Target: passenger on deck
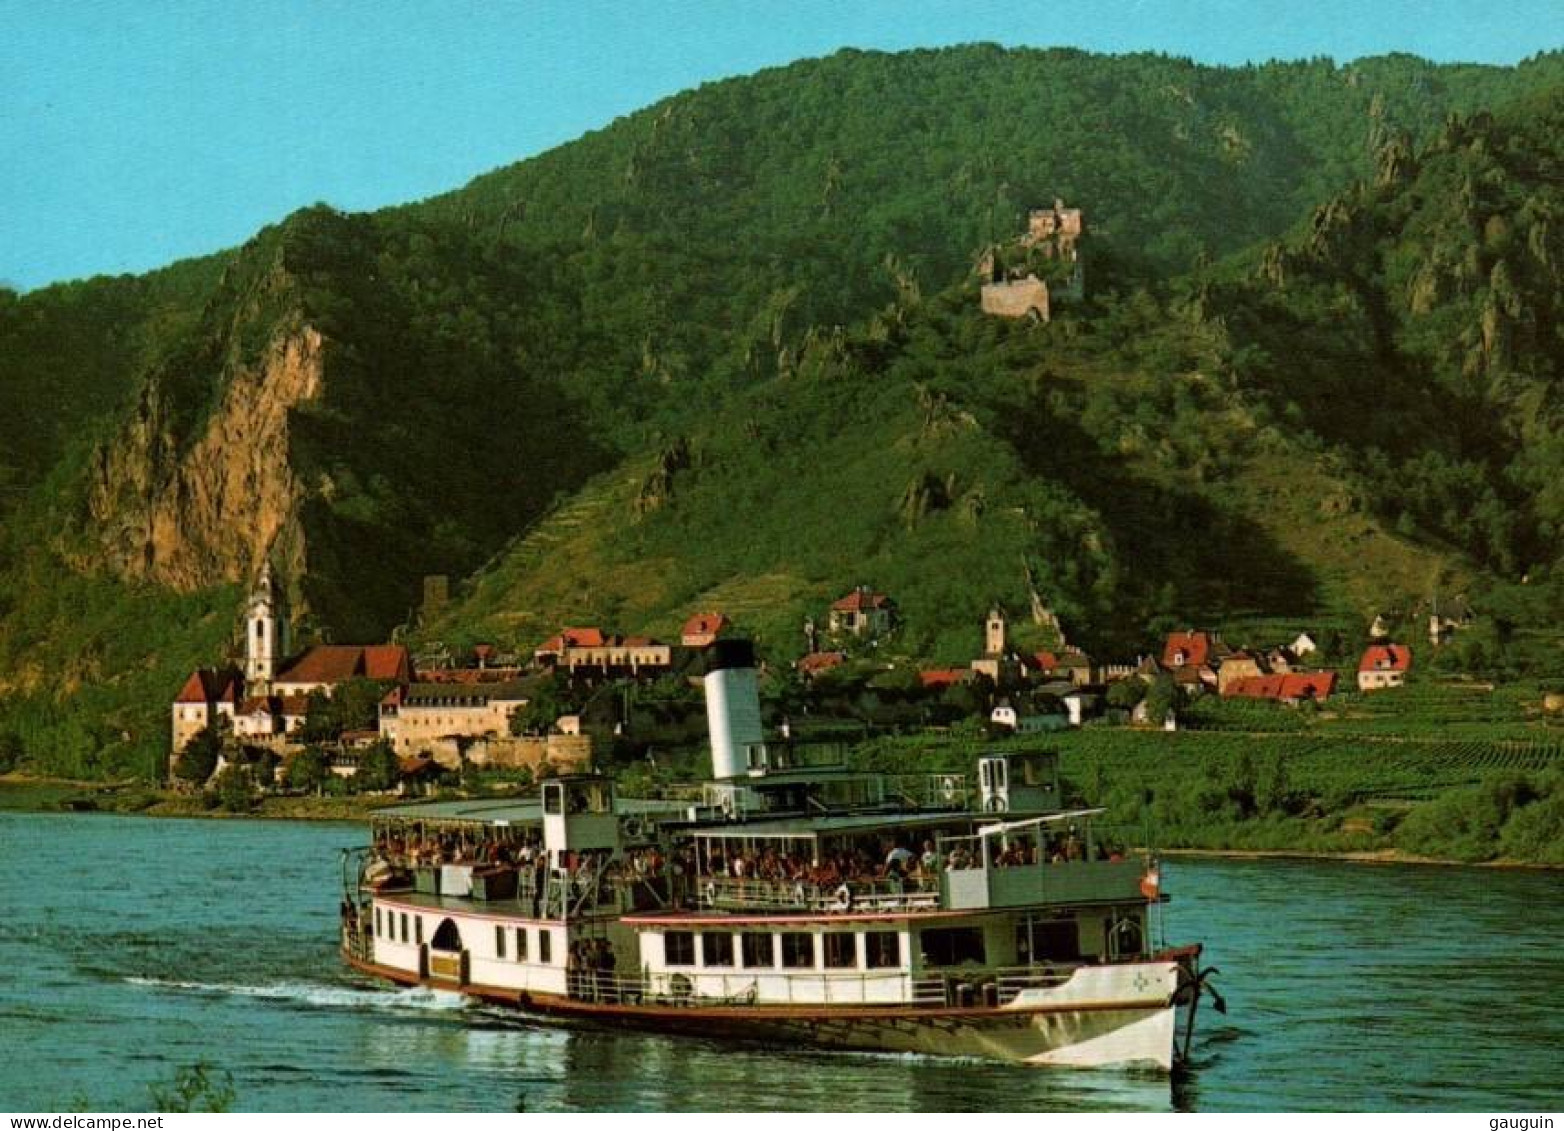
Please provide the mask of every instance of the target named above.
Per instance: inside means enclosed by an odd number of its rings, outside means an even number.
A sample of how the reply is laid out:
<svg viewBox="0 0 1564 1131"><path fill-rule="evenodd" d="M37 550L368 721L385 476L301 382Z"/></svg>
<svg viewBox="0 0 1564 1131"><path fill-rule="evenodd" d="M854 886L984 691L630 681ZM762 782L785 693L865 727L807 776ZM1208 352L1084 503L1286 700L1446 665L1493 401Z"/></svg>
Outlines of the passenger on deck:
<svg viewBox="0 0 1564 1131"><path fill-rule="evenodd" d="M923 851L919 861L921 872L926 875L932 875L938 871L939 861L939 856L933 841L926 839L923 843Z"/></svg>

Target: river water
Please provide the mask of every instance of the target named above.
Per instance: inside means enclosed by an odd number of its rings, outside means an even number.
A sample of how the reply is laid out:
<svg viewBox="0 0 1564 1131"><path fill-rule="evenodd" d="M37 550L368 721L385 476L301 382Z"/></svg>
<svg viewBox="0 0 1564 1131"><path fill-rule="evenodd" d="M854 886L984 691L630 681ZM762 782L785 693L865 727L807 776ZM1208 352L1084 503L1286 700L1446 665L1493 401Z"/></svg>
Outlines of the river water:
<svg viewBox="0 0 1564 1131"><path fill-rule="evenodd" d="M141 1109L150 1083L167 1082L178 1067L206 1061L230 1072L239 1110L1170 1110L1442 1109L1520 1112L1564 1109L1559 1053L1564 1046L1564 874L1315 862L1182 859L1163 865L1169 941L1203 940L1230 1008L1225 1018L1205 1008L1195 1066L1185 1081L1113 1071L1049 1071L927 1057L861 1055L710 1043L600 1030L550 1028L443 993L377 987L346 972L335 956L339 850L364 838L361 826L233 821L174 821L95 815L0 815L0 1048L0 1110Z"/></svg>

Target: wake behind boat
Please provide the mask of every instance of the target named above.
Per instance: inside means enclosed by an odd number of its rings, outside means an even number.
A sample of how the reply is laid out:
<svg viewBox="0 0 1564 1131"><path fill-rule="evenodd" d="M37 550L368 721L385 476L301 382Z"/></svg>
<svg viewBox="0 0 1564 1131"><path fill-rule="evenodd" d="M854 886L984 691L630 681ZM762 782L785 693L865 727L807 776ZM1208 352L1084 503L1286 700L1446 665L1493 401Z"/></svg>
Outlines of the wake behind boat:
<svg viewBox="0 0 1564 1131"><path fill-rule="evenodd" d="M371 846L348 854L341 949L354 969L396 983L448 989L546 1016L629 1025L665 1032L849 1049L972 1056L1036 1065L1173 1067L1189 1054L1202 984L1198 946L1161 944L1163 895L1155 859L1130 854L1098 809L1064 810L1055 754L994 754L978 759L975 809L964 775L892 776L808 763L803 749L764 742L751 647L744 641L720 641L708 651L705 684L714 779L688 800L621 798L606 775L582 774L544 780L537 799L439 802L398 807L375 816Z"/></svg>

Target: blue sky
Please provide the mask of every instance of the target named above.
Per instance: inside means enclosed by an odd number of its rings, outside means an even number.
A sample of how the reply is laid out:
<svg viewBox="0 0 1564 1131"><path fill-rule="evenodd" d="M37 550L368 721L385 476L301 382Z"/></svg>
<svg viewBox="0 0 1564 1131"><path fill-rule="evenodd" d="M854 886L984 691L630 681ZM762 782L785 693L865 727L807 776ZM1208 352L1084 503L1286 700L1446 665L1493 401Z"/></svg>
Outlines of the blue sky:
<svg viewBox="0 0 1564 1131"><path fill-rule="evenodd" d="M1400 50L1439 60L1508 63L1564 44L1564 0L1514 0L1501 6L1443 0L1262 0L1121 0L1073 5L1016 0L796 0L778 2L539 0L529 3L260 0L0 0L0 282L25 289L63 278L146 269L241 242L258 228L318 199L352 211L415 199L458 186L477 174L559 144L668 94L708 81L849 47L891 49L981 41L1114 52L1156 50L1214 63L1330 55L1339 61Z"/></svg>

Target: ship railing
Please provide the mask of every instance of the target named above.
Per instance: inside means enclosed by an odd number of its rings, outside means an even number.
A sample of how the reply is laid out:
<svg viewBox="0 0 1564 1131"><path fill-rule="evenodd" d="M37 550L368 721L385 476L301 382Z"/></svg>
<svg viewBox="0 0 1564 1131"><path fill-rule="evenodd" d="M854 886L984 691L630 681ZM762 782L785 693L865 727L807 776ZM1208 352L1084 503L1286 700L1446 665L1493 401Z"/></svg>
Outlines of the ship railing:
<svg viewBox="0 0 1564 1131"><path fill-rule="evenodd" d="M1010 1004L1024 991L1057 987L1069 981L1074 973L1074 966L1051 965L981 969L958 968L911 980L911 1000L915 1004L933 1007L997 1006Z"/></svg>
<svg viewBox="0 0 1564 1131"><path fill-rule="evenodd" d="M968 801L968 788L967 775L961 773L889 774L885 779L885 792L919 808L952 809L966 808Z"/></svg>
<svg viewBox="0 0 1564 1131"><path fill-rule="evenodd" d="M705 783L702 787L702 805L717 810L732 818L740 818L753 811L758 811L763 808L759 794L749 786L727 783Z"/></svg>
<svg viewBox="0 0 1564 1131"><path fill-rule="evenodd" d="M916 1008L991 1008L1011 1004L1024 991L1057 987L1071 979L1073 966L987 968L983 970L960 968L914 978L904 970L789 971L769 967L718 973L713 970L648 972L638 976L621 976L588 968L570 970L567 990L574 999L610 1004L713 1007L794 1004L899 1004Z"/></svg>
<svg viewBox="0 0 1564 1131"><path fill-rule="evenodd" d="M938 908L940 898L938 876L846 881L832 885L801 881L708 876L697 879L697 903L702 907L712 909L775 911L803 911L815 913L892 912Z"/></svg>

